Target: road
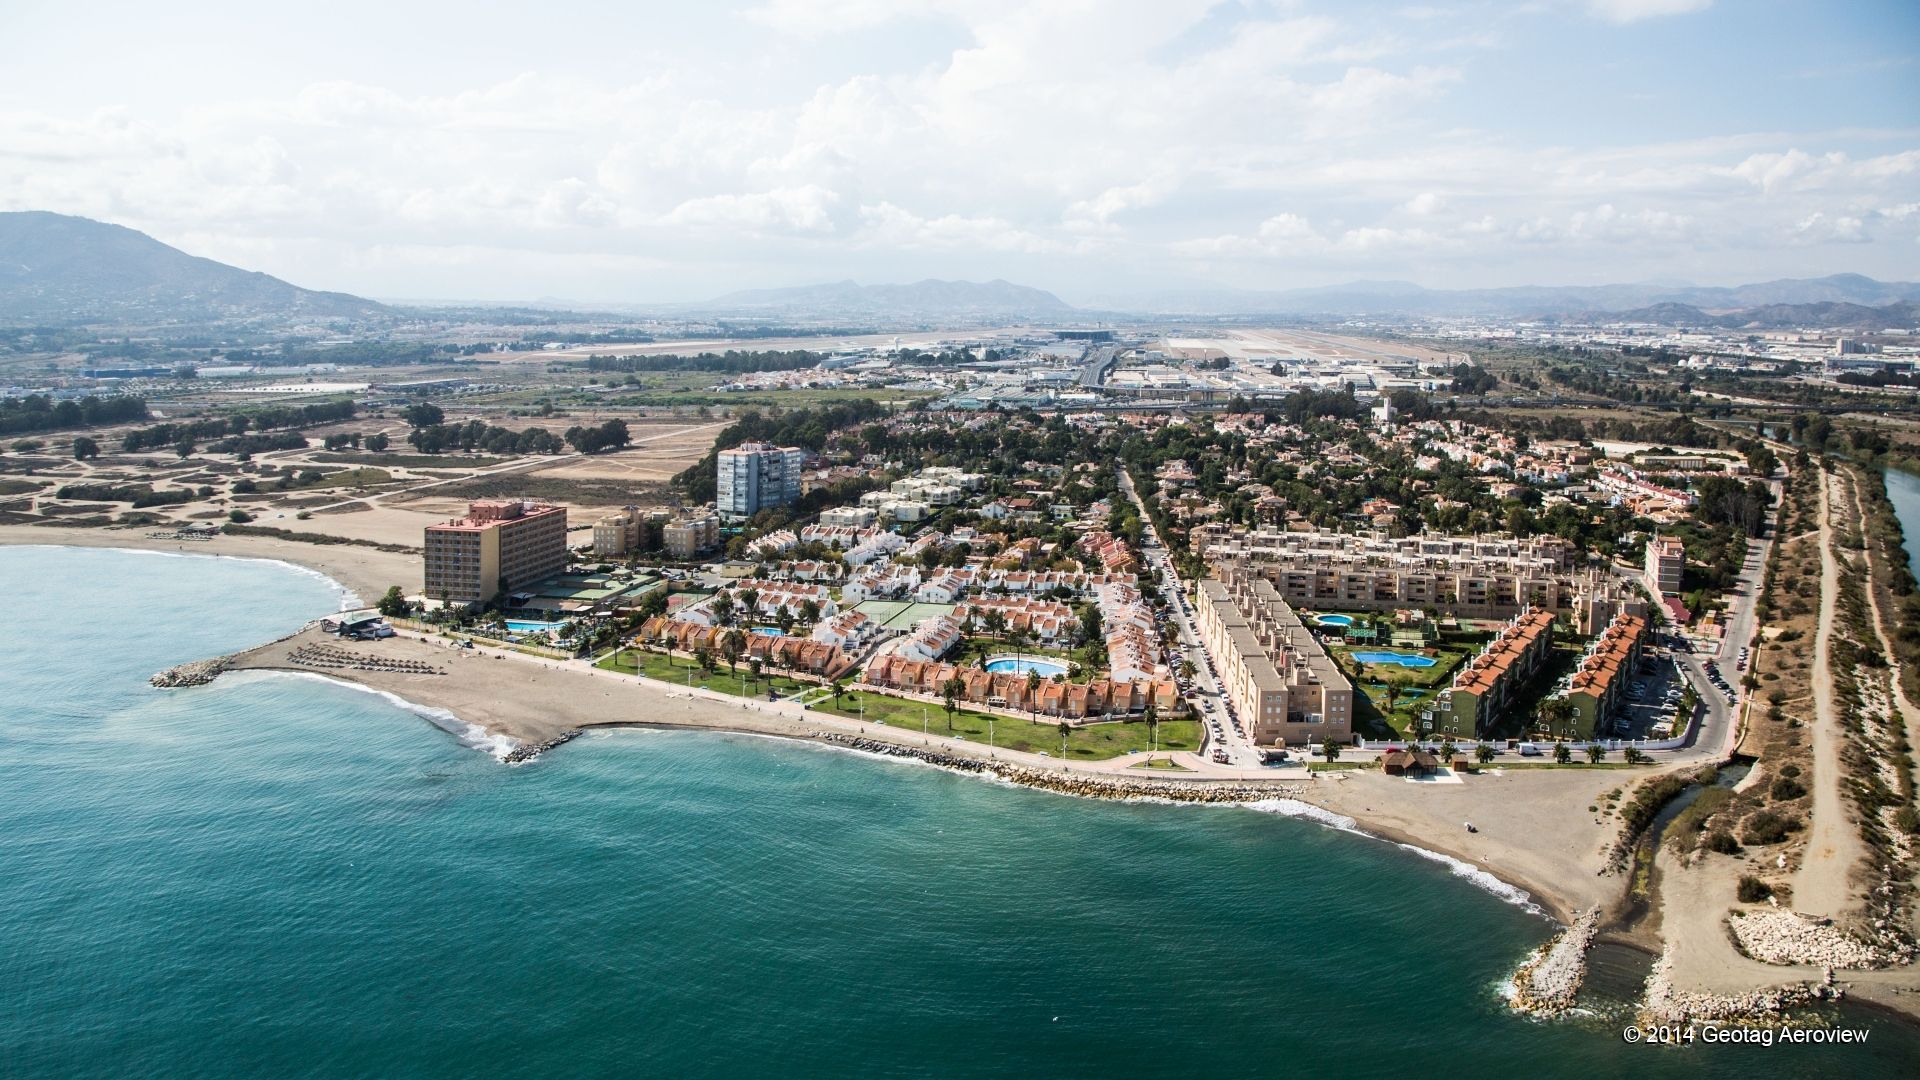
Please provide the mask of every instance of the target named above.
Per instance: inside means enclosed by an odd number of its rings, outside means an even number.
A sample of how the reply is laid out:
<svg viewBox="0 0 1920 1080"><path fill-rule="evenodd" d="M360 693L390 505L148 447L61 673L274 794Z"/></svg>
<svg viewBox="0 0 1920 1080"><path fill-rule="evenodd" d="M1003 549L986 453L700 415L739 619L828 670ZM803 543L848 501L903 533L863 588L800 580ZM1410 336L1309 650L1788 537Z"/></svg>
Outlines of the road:
<svg viewBox="0 0 1920 1080"><path fill-rule="evenodd" d="M1165 613L1176 629L1176 636L1183 652L1194 660L1195 674L1187 699L1205 721L1208 742L1227 751L1230 766L1243 768L1261 765L1261 753L1238 725L1226 719L1226 698L1216 677L1208 668L1213 667L1186 597L1186 589L1174 566L1170 555L1157 533L1130 476L1122 466L1118 471L1120 489L1138 506L1143 526L1142 549L1149 575L1157 582L1165 599ZM1223 738L1213 735L1213 724L1219 723ZM1171 665L1178 668L1178 658L1170 658Z"/></svg>

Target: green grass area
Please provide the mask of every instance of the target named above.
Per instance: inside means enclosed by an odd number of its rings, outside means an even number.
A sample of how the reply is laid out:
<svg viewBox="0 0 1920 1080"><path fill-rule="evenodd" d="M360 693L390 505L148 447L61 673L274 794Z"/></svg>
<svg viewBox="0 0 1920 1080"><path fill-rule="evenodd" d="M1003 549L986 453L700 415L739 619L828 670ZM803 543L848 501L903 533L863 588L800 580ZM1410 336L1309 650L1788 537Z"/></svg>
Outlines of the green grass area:
<svg viewBox="0 0 1920 1080"><path fill-rule="evenodd" d="M1193 771L1176 763L1170 758L1151 757L1145 761L1133 764L1128 768L1156 771L1187 772Z"/></svg>
<svg viewBox="0 0 1920 1080"><path fill-rule="evenodd" d="M1061 737L1056 719L1033 721L961 710L954 715L951 730L944 709L937 703L920 703L869 692L848 692L836 703L829 697L814 705L817 710L860 720L865 703L865 722L929 732L987 745L991 726L992 744L1000 748L1061 756ZM1068 760L1100 760L1149 749L1149 732L1144 720L1093 725L1069 729L1066 753ZM1201 727L1197 721L1164 720L1159 723L1156 750L1193 751L1200 748Z"/></svg>
<svg viewBox="0 0 1920 1080"><path fill-rule="evenodd" d="M1308 768L1312 772L1331 772L1340 771L1363 770L1377 767L1374 761L1337 761L1329 762L1322 759L1317 759L1309 762Z"/></svg>
<svg viewBox="0 0 1920 1080"><path fill-rule="evenodd" d="M1411 653L1418 650L1368 645L1350 646L1334 645L1328 649L1341 669L1361 692L1361 699L1356 701L1356 720L1362 728L1377 736L1386 736L1388 728L1395 737L1411 737L1421 710L1430 706L1438 691L1450 684L1455 673L1470 655L1459 649L1439 648L1429 651L1437 663L1428 668L1410 668L1393 664L1362 664L1352 657L1352 648L1373 649Z"/></svg>
<svg viewBox="0 0 1920 1080"><path fill-rule="evenodd" d="M598 661L595 666L605 670L641 675L683 685L692 685L731 695L747 697L764 697L770 690L783 696L788 696L816 686L782 675L767 673L756 679L745 661L739 664L737 673L730 673L722 661L712 673L705 672L692 660L644 650L622 649Z"/></svg>
<svg viewBox="0 0 1920 1080"><path fill-rule="evenodd" d="M289 484L289 490L306 490L351 487L356 488L373 487L393 483L393 476L383 469L367 467L333 471L311 482L303 482L296 478Z"/></svg>

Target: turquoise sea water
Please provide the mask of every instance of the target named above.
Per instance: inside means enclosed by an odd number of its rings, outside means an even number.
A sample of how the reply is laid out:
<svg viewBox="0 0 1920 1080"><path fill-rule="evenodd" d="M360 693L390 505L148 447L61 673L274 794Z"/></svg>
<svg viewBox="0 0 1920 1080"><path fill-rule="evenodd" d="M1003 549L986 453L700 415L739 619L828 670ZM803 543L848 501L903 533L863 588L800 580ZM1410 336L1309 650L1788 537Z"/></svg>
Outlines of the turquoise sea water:
<svg viewBox="0 0 1920 1080"><path fill-rule="evenodd" d="M1509 1016L1495 989L1517 960L1552 931L1547 923L1407 850L1319 825L1248 810L1078 802L894 762L768 740L685 733L617 732L586 737L531 765L510 769L381 697L315 680L255 675L172 693L145 686L152 670L270 638L334 607L336 592L312 577L267 564L90 550L0 549L0 575L17 615L0 626L0 1074L10 1077L929 1076L1403 1076L1430 1068L1492 1077L1787 1076L1844 1068L1850 1079L1912 1075L1920 1037L1886 1017L1848 1009L1838 1019L1873 1031L1864 1048L1627 1047L1615 1015L1541 1024Z"/></svg>

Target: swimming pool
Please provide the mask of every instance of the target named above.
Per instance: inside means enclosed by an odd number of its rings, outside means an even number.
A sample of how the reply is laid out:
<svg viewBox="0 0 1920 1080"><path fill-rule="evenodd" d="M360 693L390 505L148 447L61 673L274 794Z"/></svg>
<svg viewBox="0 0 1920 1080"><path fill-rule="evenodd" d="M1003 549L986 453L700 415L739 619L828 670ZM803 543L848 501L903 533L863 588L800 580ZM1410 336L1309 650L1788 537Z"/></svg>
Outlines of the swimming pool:
<svg viewBox="0 0 1920 1080"><path fill-rule="evenodd" d="M1056 675L1065 675L1068 670L1067 665L1060 662L1037 658L1004 656L990 658L985 665L985 670L998 674L1010 673L1015 674L1023 674L1029 671L1036 671L1044 678L1050 678Z"/></svg>
<svg viewBox="0 0 1920 1080"><path fill-rule="evenodd" d="M1315 615L1315 622L1321 625L1327 626L1350 627L1354 621L1352 616L1340 614Z"/></svg>
<svg viewBox="0 0 1920 1080"><path fill-rule="evenodd" d="M507 620L506 625L508 631L518 633L557 632L563 624L537 621Z"/></svg>
<svg viewBox="0 0 1920 1080"><path fill-rule="evenodd" d="M751 632L756 635L772 637L781 637L786 636L785 632L777 627L760 626L750 628Z"/></svg>
<svg viewBox="0 0 1920 1080"><path fill-rule="evenodd" d="M1355 650L1351 654L1355 660L1365 664L1395 665L1411 668L1426 668L1434 666L1438 661L1429 657L1382 650Z"/></svg>

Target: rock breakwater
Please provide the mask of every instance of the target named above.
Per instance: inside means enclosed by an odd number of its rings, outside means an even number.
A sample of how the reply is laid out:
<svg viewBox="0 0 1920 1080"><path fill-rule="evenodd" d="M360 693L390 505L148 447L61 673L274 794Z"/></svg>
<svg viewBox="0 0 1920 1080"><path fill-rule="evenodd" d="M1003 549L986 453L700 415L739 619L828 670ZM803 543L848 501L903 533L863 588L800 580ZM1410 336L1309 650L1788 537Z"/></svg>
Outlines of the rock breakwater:
<svg viewBox="0 0 1920 1080"><path fill-rule="evenodd" d="M1845 991L1833 982L1831 970L1820 983L1793 983L1725 995L1679 990L1673 983L1671 948L1670 944L1654 965L1648 979L1641 1015L1644 1022L1654 1024L1682 1024L1690 1022L1736 1023L1758 1021L1778 1022L1787 1019L1790 1010L1815 1001L1840 999Z"/></svg>
<svg viewBox="0 0 1920 1080"><path fill-rule="evenodd" d="M516 745L499 759L505 764L516 764L531 761L548 751L578 737L582 733L577 729L571 729L543 742Z"/></svg>
<svg viewBox="0 0 1920 1080"><path fill-rule="evenodd" d="M222 656L178 665L150 676L149 682L152 686L160 688L177 688L203 685L211 682L227 669L231 661L231 657Z"/></svg>
<svg viewBox="0 0 1920 1080"><path fill-rule="evenodd" d="M1735 939L1746 954L1765 963L1788 965L1812 965L1838 969L1865 969L1879 967L1901 960L1878 947L1858 940L1827 920L1791 911L1735 911L1729 917L1729 925Z"/></svg>
<svg viewBox="0 0 1920 1080"><path fill-rule="evenodd" d="M1595 907L1578 914L1565 930L1530 956L1513 977L1514 993L1511 1003L1516 1010L1543 1016L1556 1016L1572 1008L1586 973L1586 955L1598 927L1599 909Z"/></svg>
<svg viewBox="0 0 1920 1080"><path fill-rule="evenodd" d="M1262 784L1216 784L1200 785L1175 781L1089 773L1075 773L1030 767L831 732L821 737L821 741L875 755L913 759L961 772L991 775L1008 782L1076 797L1106 799L1160 799L1177 802L1214 803L1245 803L1277 798L1296 797L1302 793L1296 785Z"/></svg>

